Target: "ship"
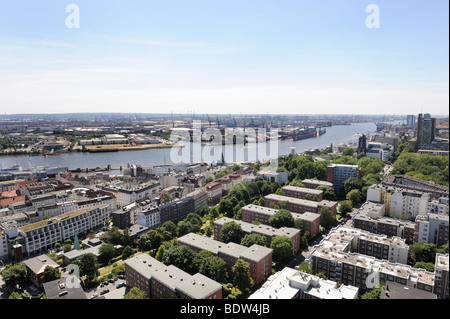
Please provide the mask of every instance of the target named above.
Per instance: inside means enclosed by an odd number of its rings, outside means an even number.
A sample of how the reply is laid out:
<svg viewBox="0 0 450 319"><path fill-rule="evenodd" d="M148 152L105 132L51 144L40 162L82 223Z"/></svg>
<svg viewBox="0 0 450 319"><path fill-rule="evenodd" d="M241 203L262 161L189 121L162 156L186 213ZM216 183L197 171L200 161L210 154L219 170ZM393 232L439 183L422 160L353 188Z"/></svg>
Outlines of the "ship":
<svg viewBox="0 0 450 319"><path fill-rule="evenodd" d="M8 168L3 168L3 166L0 170L2 172L15 172L22 171L22 169L21 164L16 164L14 165L13 165Z"/></svg>

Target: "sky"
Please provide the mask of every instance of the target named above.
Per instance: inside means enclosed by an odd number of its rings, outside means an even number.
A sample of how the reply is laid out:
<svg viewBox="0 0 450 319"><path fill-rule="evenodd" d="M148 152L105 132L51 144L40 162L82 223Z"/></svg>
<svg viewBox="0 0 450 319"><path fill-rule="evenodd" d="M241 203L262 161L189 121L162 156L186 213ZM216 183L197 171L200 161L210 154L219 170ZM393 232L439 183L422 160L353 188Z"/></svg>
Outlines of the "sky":
<svg viewBox="0 0 450 319"><path fill-rule="evenodd" d="M89 0L0 0L0 114L102 112L229 114L418 114L447 115L449 104L449 1L445 0L217 0ZM365 11L371 3L379 8L379 26L370 29L366 22L373 22L374 11ZM65 11L72 3L79 9L79 19L73 19L73 11ZM78 27L70 28L75 21L79 21Z"/></svg>

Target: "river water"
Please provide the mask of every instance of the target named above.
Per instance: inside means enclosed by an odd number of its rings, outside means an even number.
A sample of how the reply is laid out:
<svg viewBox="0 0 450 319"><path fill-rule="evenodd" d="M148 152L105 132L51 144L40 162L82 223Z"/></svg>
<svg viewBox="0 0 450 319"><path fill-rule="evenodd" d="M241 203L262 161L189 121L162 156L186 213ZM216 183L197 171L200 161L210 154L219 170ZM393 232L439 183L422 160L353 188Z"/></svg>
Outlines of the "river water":
<svg viewBox="0 0 450 319"><path fill-rule="evenodd" d="M16 164L21 164L24 170L30 167L43 166L65 166L71 169L80 168L86 168L105 167L110 164L112 168L126 167L133 164L149 167L158 165L173 164L173 150L169 149L155 149L136 151L128 151L104 153L88 153L78 152L68 153L52 156L0 156L0 162L3 168ZM351 142L357 142L357 136L354 134L362 134L371 135L375 133L377 126L373 123L358 123L349 125L326 127L327 132L323 136L297 141L278 141L278 151L277 155L286 155L290 153L290 148L294 146L298 154L308 149L321 148L325 148L331 144L335 147L342 143L348 144ZM225 162L234 162L232 146L224 146ZM254 146L247 146L245 154ZM192 160L192 154L196 150L192 147L190 150ZM257 158L263 160L268 158Z"/></svg>

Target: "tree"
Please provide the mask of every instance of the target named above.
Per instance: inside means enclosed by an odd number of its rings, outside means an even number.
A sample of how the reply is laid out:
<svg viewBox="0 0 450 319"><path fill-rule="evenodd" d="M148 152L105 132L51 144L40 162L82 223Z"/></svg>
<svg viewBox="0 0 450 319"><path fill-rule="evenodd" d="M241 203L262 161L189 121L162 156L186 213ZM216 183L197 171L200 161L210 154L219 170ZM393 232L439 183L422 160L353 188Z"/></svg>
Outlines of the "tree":
<svg viewBox="0 0 450 319"><path fill-rule="evenodd" d="M85 276L86 276L88 280L92 280L97 276L98 272L98 268L99 268L96 256L95 255L91 253L87 253L81 257L79 266L80 270L80 275Z"/></svg>
<svg viewBox="0 0 450 319"><path fill-rule="evenodd" d="M250 247L255 244L265 247L267 246L267 238L264 236L259 234L253 233L251 234L246 234L241 241L241 243L240 244L247 247Z"/></svg>
<svg viewBox="0 0 450 319"><path fill-rule="evenodd" d="M424 262L420 261L422 262L417 262L414 266L414 268L418 268L425 269L430 272L434 272L435 268L435 265L432 263L428 262Z"/></svg>
<svg viewBox="0 0 450 319"><path fill-rule="evenodd" d="M347 200L345 201L341 201L339 206L339 210L341 214L341 215L345 216L348 213L352 211L352 205L351 201Z"/></svg>
<svg viewBox="0 0 450 319"><path fill-rule="evenodd" d="M434 264L437 250L436 245L431 243L423 242L413 243L409 248L410 258L413 262L410 264L415 264L419 262L432 263Z"/></svg>
<svg viewBox="0 0 450 319"><path fill-rule="evenodd" d="M298 268L296 269L302 272L309 273L307 274L311 274L313 273L312 270L307 262L302 262Z"/></svg>
<svg viewBox="0 0 450 319"><path fill-rule="evenodd" d="M125 260L132 256L134 253L134 249L129 246L127 246L123 249L122 254L122 259Z"/></svg>
<svg viewBox="0 0 450 319"><path fill-rule="evenodd" d="M349 177L344 183L344 190L347 195L351 190L352 190L356 189L361 191L364 185L362 180L355 177Z"/></svg>
<svg viewBox="0 0 450 319"><path fill-rule="evenodd" d="M293 257L294 251L293 245L291 239L287 236L282 235L284 236L275 236L272 240L270 247L273 251L273 261L277 263L277 264L284 265L291 261Z"/></svg>
<svg viewBox="0 0 450 319"><path fill-rule="evenodd" d="M141 251L147 251L151 250L151 241L149 236L147 234L149 233L147 233L143 235L139 237L139 238L137 241L137 246L140 252Z"/></svg>
<svg viewBox="0 0 450 319"><path fill-rule="evenodd" d="M217 256L211 256L211 257L204 259L200 267L199 272L204 275L213 280L220 283L228 283L228 274L227 270L226 263L223 259Z"/></svg>
<svg viewBox="0 0 450 319"><path fill-rule="evenodd" d="M348 200L351 202L353 207L354 207L360 203L361 201L362 200L360 191L356 189L354 189L347 193L346 198Z"/></svg>
<svg viewBox="0 0 450 319"><path fill-rule="evenodd" d="M370 299L380 299L381 297L381 288L379 288L375 289L371 290L373 291L367 292L361 296L361 299L365 299L363 300Z"/></svg>
<svg viewBox="0 0 450 319"><path fill-rule="evenodd" d="M248 263L241 259L238 259L234 266L232 268L233 281L233 285L237 287L239 290L244 291L249 290L253 287L254 283L253 279L252 279L250 271L250 267Z"/></svg>
<svg viewBox="0 0 450 319"><path fill-rule="evenodd" d="M57 279L61 278L61 274L59 270L59 269L51 267L52 266L46 266L44 270L43 277L42 276L43 283L49 282Z"/></svg>
<svg viewBox="0 0 450 319"><path fill-rule="evenodd" d="M167 251L172 247L177 246L177 240L175 239L172 240L163 242L160 246L155 256L155 257L157 260L162 262L164 254Z"/></svg>
<svg viewBox="0 0 450 319"><path fill-rule="evenodd" d="M193 263L195 255L195 253L192 249L188 247L183 245L184 246L172 246L169 250L165 251L162 260L163 263L167 265L172 265L181 269L185 271L190 274L194 274L196 270Z"/></svg>
<svg viewBox="0 0 450 319"><path fill-rule="evenodd" d="M160 245L161 245L165 238L164 237L159 231L155 230L152 230L145 234L146 235L147 235L150 241L150 245L151 249L158 249Z"/></svg>
<svg viewBox="0 0 450 319"><path fill-rule="evenodd" d="M183 220L179 222L177 228L178 237L181 237L192 232L196 233L197 232L193 230L195 230L197 226L192 224L190 221Z"/></svg>
<svg viewBox="0 0 450 319"><path fill-rule="evenodd" d="M309 244L310 234L307 230L300 238L300 247L301 249L305 249L308 248Z"/></svg>
<svg viewBox="0 0 450 319"><path fill-rule="evenodd" d="M13 264L8 264L6 265L4 270L0 273L6 285L13 287L17 286L17 285L21 286L25 285L25 284L27 280L27 270L25 264L21 263L17 263Z"/></svg>
<svg viewBox="0 0 450 319"><path fill-rule="evenodd" d="M320 218L320 225L326 229L327 230L331 229L335 224L336 223L336 219L330 208L326 206L324 206L319 210Z"/></svg>
<svg viewBox="0 0 450 319"><path fill-rule="evenodd" d="M211 251L205 250L203 250L201 251L195 255L193 262L194 267L197 272L201 269L200 268L204 261L205 260L213 256L214 256Z"/></svg>
<svg viewBox="0 0 450 319"><path fill-rule="evenodd" d="M312 194L308 194L305 196L305 200L314 201L318 202L319 200L317 195Z"/></svg>
<svg viewBox="0 0 450 319"><path fill-rule="evenodd" d="M233 210L234 206L231 200L227 198L224 198L220 200L218 209L219 211L219 213L223 214L230 218L233 217Z"/></svg>
<svg viewBox="0 0 450 319"><path fill-rule="evenodd" d="M99 252L98 261L105 264L109 262L115 255L115 250L114 245L110 244L102 244L99 248Z"/></svg>
<svg viewBox="0 0 450 319"><path fill-rule="evenodd" d="M233 242L238 244L242 241L243 235L244 237L243 231L240 225L234 222L228 222L223 225L223 226L220 233L221 241L225 243Z"/></svg>
<svg viewBox="0 0 450 319"><path fill-rule="evenodd" d="M287 227L294 227L295 223L294 219L292 215L288 210L284 209L280 209L276 214L272 215L269 219L269 223L272 227L276 228Z"/></svg>
<svg viewBox="0 0 450 319"><path fill-rule="evenodd" d="M297 229L302 230L304 225L302 220L300 218L296 218L294 221L294 227Z"/></svg>
<svg viewBox="0 0 450 319"><path fill-rule="evenodd" d="M333 188L329 186L323 185L316 187L317 190L322 190L323 192L323 196L325 200L336 201L337 199Z"/></svg>
<svg viewBox="0 0 450 319"><path fill-rule="evenodd" d="M348 148L346 149L342 152L343 157L344 156L353 156L353 155L355 152L355 150L351 148Z"/></svg>
<svg viewBox="0 0 450 319"><path fill-rule="evenodd" d="M143 291L136 287L132 287L129 291L124 297L123 299L148 299L147 294Z"/></svg>

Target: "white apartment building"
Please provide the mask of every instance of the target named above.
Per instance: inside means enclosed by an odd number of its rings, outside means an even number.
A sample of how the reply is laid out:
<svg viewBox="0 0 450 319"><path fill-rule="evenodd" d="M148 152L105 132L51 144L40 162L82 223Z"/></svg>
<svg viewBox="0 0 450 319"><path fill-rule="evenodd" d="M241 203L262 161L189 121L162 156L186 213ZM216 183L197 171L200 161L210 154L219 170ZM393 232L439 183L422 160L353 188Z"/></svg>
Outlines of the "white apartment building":
<svg viewBox="0 0 450 319"><path fill-rule="evenodd" d="M390 158L394 153L394 148L393 146L386 143L373 142L369 142L367 145L366 156L370 158L378 158L384 162L388 161Z"/></svg>
<svg viewBox="0 0 450 319"><path fill-rule="evenodd" d="M449 216L446 216L435 214L428 213L430 214L417 216L415 221L416 223L414 238L414 242L421 242L421 241L435 244L439 247L445 244L449 241Z"/></svg>
<svg viewBox="0 0 450 319"><path fill-rule="evenodd" d="M151 207L137 213L137 224L143 226L147 227L151 229L155 229L161 225L160 212L158 208L156 207Z"/></svg>
<svg viewBox="0 0 450 319"><path fill-rule="evenodd" d="M103 206L78 210L45 220L18 228L18 235L24 239L24 253L28 255L38 254L53 247L56 242L62 243L67 239L77 234L87 231L93 230L107 225L110 217L110 213L107 204Z"/></svg>
<svg viewBox="0 0 450 319"><path fill-rule="evenodd" d="M157 183L144 184L136 185L130 185L124 184L103 186L103 190L111 192L115 194L117 198L117 204L119 208L120 208L129 204L137 201L144 198L148 198L153 199L159 196L162 189L161 185L158 181Z"/></svg>
<svg viewBox="0 0 450 319"><path fill-rule="evenodd" d="M428 213L436 213L440 215L448 215L448 206L441 200L432 199L429 193L412 190L406 190L401 188L390 186L386 186L379 184L377 185L372 185L367 192L367 200L373 202L384 203L386 208L386 215L392 215L399 219L405 216L410 220L414 221L418 215L425 215Z"/></svg>

